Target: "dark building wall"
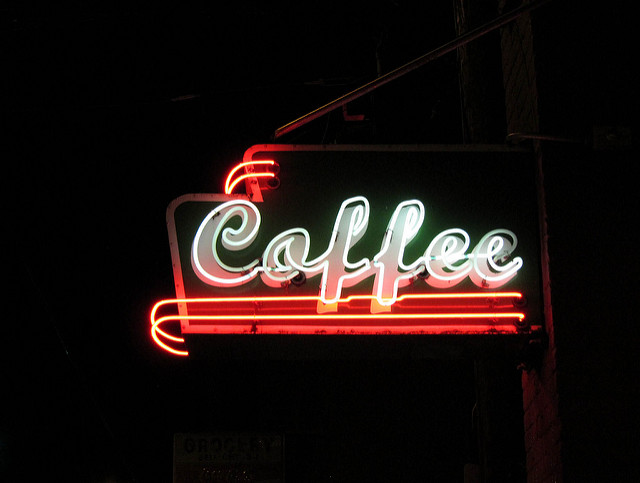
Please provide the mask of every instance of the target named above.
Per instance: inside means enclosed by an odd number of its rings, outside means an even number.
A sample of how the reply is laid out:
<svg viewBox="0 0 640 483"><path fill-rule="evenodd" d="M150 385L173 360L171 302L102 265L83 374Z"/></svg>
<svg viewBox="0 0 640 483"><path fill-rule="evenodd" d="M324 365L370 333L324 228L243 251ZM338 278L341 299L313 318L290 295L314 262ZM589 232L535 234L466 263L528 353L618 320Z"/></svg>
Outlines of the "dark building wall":
<svg viewBox="0 0 640 483"><path fill-rule="evenodd" d="M563 462L566 481L639 481L636 401L640 395L637 383L640 374L634 353L638 339L637 318L633 313L633 301L638 285L634 275L639 273L637 257L621 254L633 254L632 213L638 203L633 165L637 143L633 136L634 113L638 112L637 76L629 65L634 23L623 3L605 8L560 6L540 13L533 38L538 38L541 129L583 141L579 144L553 143L545 146L543 161L550 232L549 246L554 317L558 354L559 408L563 426ZM616 253L623 257L615 263Z"/></svg>
<svg viewBox="0 0 640 483"><path fill-rule="evenodd" d="M494 30L473 41L461 46L457 51L459 74L463 143L473 143L500 144L504 142L505 119L504 93L502 79L499 31ZM456 34L460 36L494 19L497 14L497 0L479 2L472 0L455 0L454 5L454 13L456 24Z"/></svg>
<svg viewBox="0 0 640 483"><path fill-rule="evenodd" d="M475 379L477 398L476 406L477 416L477 462L476 473L465 475L465 482L525 481L524 430L516 425L523 417L519 401L521 397L518 364L502 354L490 354L486 352L475 360ZM468 144L503 144L505 139L505 95L502 79L501 37L499 30L493 30L457 49L461 111L462 141ZM453 5L457 36L461 36L490 22L498 15L498 0L480 2L472 0L456 0Z"/></svg>
<svg viewBox="0 0 640 483"><path fill-rule="evenodd" d="M637 144L634 138L633 114L638 108L637 88L628 61L632 21L626 20L624 7L593 10L564 2L551 2L502 29L503 67L508 133L536 133L536 137L516 136L511 140L531 144L538 156L540 171L543 235L542 240L547 345L540 361L523 373L523 403L528 482L587 481L639 481L638 461L637 438L638 365L635 359L637 317L632 313L638 263L633 251L631 231L637 200L631 166Z"/></svg>
<svg viewBox="0 0 640 483"><path fill-rule="evenodd" d="M523 372L522 379L526 460L528 481L562 481L562 457L561 422L558 412L558 393L556 377L556 347L554 321L550 293L550 275L548 270L547 233L546 217L541 213L542 280L545 287L544 294L545 329L547 336L547 348L542 355L542 360ZM502 29L501 36L507 129L506 134L539 133L538 96L534 59L531 16L526 14ZM541 208L546 204L543 191L539 190L539 201ZM541 163L541 152L537 150L538 163Z"/></svg>

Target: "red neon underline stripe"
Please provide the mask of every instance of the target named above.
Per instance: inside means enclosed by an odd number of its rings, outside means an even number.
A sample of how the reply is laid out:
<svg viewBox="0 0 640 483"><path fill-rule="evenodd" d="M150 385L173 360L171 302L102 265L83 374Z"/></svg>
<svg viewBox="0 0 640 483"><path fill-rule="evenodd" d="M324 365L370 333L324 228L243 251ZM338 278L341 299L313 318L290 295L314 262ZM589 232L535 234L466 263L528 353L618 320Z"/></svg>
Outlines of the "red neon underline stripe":
<svg viewBox="0 0 640 483"><path fill-rule="evenodd" d="M161 305L173 303L200 303L245 302L280 302L303 301L321 301L320 296L247 296L243 297L211 297L172 299L166 299L157 303L155 308ZM522 294L518 292L471 292L469 293L422 294L404 294L397 297L396 302L413 299L429 299L436 300L440 299L469 298L521 298ZM354 295L338 299L337 304L348 303L355 300L371 300L376 297L373 295Z"/></svg>
<svg viewBox="0 0 640 483"><path fill-rule="evenodd" d="M445 325L411 326L350 326L328 327L324 325L258 325L254 327L245 325L230 325L216 326L214 331L200 332L187 328L185 333L190 335L205 334L248 334L252 333L259 334L321 334L348 335L369 334L373 335L388 334L412 335L417 334L457 334L461 333L468 334L482 334L490 332L503 333L518 333L518 328L512 324L497 325L493 324L479 324L475 325L467 324Z"/></svg>
<svg viewBox="0 0 640 483"><path fill-rule="evenodd" d="M168 315L156 319L157 311L163 306L170 304L252 302L271 302L318 301L320 296L251 296L249 297L221 297L166 299L155 304L150 314L151 324L151 334L155 342L164 349L176 355L186 356L189 352L176 349L165 343L162 339L182 344L185 339L170 334L159 328L162 323L177 321L243 321L261 324L261 333L266 329L270 333L300 331L307 333L316 333L328 330L335 331L369 332L428 331L437 331L446 326L448 331L470 327L475 327L475 332L485 326L471 326L457 324L456 326L415 325L373 326L331 326L307 324L303 325L293 324L280 325L262 324L266 321L279 321L302 320L330 322L340 320L367 320L470 319L525 319L525 314L518 312L486 312L480 313L468 312L446 313L407 313L349 314L309 314L251 315ZM522 294L518 292L472 292L468 293L422 294L404 294L397 297L396 301L423 299L456 299L499 298L521 298ZM216 327L216 332L225 333L248 331L246 325L223 324ZM339 299L337 303L347 303L354 300L370 300L376 297L372 295L354 295ZM496 324L486 325L487 328L495 328Z"/></svg>
<svg viewBox="0 0 640 483"><path fill-rule="evenodd" d="M380 313L378 314L322 314L264 315L172 315L159 318L156 322L161 323L165 321L176 320L191 320L195 321L202 320L218 321L222 320L239 321L257 321L284 320L322 320L326 321L335 320L391 320L406 319L410 320L417 319L458 319L462 318L469 319L487 318L492 319L512 318L524 319L525 314L517 312L502 313L496 312L473 313L465 312L458 313L421 313L399 314Z"/></svg>

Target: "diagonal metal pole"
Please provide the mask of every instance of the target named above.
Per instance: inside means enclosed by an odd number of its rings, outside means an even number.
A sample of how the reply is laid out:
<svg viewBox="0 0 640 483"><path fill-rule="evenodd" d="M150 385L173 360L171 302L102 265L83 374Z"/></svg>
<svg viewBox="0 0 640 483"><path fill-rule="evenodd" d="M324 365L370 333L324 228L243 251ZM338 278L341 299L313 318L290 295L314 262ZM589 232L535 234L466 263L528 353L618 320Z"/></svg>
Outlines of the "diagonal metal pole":
<svg viewBox="0 0 640 483"><path fill-rule="evenodd" d="M406 74L490 32L547 3L552 0L539 0L527 3L471 31L466 33L422 56L377 78L370 82L324 105L277 129L272 137L276 139L322 116L327 113L340 107L376 89L381 86Z"/></svg>

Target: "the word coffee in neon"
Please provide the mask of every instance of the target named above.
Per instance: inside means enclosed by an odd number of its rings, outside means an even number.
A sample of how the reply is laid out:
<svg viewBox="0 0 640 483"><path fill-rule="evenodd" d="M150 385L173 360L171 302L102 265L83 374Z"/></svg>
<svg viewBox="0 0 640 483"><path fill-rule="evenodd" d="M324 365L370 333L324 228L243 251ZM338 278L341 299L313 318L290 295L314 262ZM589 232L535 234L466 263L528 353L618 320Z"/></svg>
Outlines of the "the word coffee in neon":
<svg viewBox="0 0 640 483"><path fill-rule="evenodd" d="M256 205L246 200L233 200L219 205L204 218L196 232L191 251L192 267L199 278L207 284L218 287L232 287L244 284L259 276L264 284L271 287L279 287L302 274L309 279L320 275L318 313L335 311L343 289L351 287L370 277L374 277L371 307L371 313L387 312L396 301L399 288L409 285L419 277L433 288L450 288L469 278L478 288L493 289L502 286L514 278L524 263L521 258L512 256L517 244L517 235L506 229L495 229L485 234L472 249L469 235L462 229L454 228L443 231L435 236L420 257L408 264L404 260L405 249L418 233L425 220L425 208L419 200L404 201L396 207L389 221L378 252L372 259L364 258L354 262L349 259L349 251L365 234L368 226L370 211L368 200L360 195L345 200L338 211L328 246L320 256L309 260L311 239L307 230L300 227L289 229L277 235L266 246L260 259L255 259L243 266L229 266L218 253L219 245L225 250L238 251L248 248L255 240L259 232L262 217ZM238 216L240 220L240 227L229 226L229 221Z"/></svg>

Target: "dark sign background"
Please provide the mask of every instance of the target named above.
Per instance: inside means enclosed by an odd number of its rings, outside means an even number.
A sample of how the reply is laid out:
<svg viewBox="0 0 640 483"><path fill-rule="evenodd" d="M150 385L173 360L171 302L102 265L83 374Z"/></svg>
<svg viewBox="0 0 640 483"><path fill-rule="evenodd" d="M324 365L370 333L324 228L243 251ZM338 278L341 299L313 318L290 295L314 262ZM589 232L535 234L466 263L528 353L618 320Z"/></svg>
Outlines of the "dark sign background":
<svg viewBox="0 0 640 483"><path fill-rule="evenodd" d="M252 246L235 254L224 250L220 252L230 264L241 266L261 257L264 249L272 238L289 228L302 227L308 230L311 241L309 259L318 256L326 249L341 202L353 196L365 196L370 202L369 224L365 235L349 252L350 260L371 259L379 251L387 225L397 205L403 201L417 199L425 205L425 220L418 234L406 249L404 260L409 263L421 256L437 234L449 228L460 228L468 232L471 239L468 253L488 231L500 228L512 230L519 239L513 255L522 257L524 263L515 278L498 290L521 291L527 299L526 315L531 322L540 325L540 270L537 202L533 156L529 153L497 147L474 148L457 146L424 148L408 147L379 148L363 146L292 150L275 146L267 152L256 152L252 159L274 159L279 165L280 188L262 191L264 201L256 204L262 216L260 231ZM267 287L258 277L239 287L221 288L208 285L197 278L191 266L190 251L199 223L220 203L187 200L176 206L174 214L184 282L187 297L230 296L242 294L283 295L284 289ZM468 278L450 289L435 289L421 282L416 292L480 291ZM316 275L300 287L287 287L290 295L305 294L318 295L320 275ZM343 289L343 294L371 294L374 277L370 277L355 287ZM243 185L235 191L242 192Z"/></svg>

